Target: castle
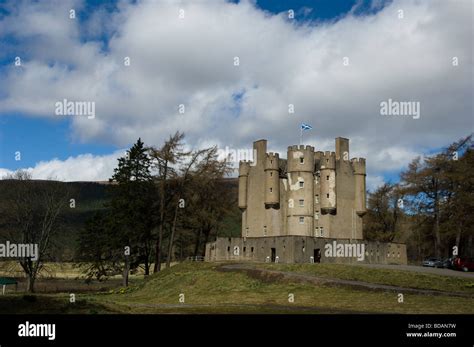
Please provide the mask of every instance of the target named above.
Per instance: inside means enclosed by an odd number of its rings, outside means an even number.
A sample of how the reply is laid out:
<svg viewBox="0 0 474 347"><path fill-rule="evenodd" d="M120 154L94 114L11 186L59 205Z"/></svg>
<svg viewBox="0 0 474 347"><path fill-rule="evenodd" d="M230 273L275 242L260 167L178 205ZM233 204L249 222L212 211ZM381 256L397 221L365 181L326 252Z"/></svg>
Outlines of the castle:
<svg viewBox="0 0 474 347"><path fill-rule="evenodd" d="M292 263L307 262L346 262L361 261L360 257L356 260L354 255L345 256L343 252L338 256L326 251L329 247L341 245L341 249L351 249L351 246L361 245L364 253L362 262L377 263L406 263L406 250L403 244L371 242L363 240L363 217L366 212L366 158L354 158L349 160L349 139L338 137L335 141L335 152L316 151L312 146L295 145L287 148L287 159L281 159L278 153L267 153L267 140L254 141L254 161L240 161L239 169L238 205L242 212L242 232L240 238L220 238L206 245L206 261L231 260L245 260Z"/></svg>

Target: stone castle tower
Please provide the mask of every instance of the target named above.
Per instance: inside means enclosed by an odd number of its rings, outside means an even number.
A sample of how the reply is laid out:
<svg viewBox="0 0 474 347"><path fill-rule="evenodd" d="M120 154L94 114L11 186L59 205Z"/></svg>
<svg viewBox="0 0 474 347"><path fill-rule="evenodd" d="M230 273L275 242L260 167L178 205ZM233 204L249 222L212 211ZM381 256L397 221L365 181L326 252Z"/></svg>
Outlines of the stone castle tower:
<svg viewBox="0 0 474 347"><path fill-rule="evenodd" d="M238 203L242 213L242 238L280 236L300 236L356 240L363 240L362 217L366 212L366 167L364 158L354 158L349 161L349 139L338 137L335 144L335 152L325 152L317 151L311 146L289 146L286 159L281 159L278 153L267 153L267 140L254 141L254 162L242 161L239 166L239 190Z"/></svg>

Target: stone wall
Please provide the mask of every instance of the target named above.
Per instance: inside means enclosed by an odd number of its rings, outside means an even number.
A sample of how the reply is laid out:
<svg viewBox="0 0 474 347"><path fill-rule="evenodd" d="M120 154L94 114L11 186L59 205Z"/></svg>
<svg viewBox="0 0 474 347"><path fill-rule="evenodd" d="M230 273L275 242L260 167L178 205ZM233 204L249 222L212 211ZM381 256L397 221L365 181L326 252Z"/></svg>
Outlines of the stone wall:
<svg viewBox="0 0 474 347"><path fill-rule="evenodd" d="M317 238L302 236L271 236L267 237L231 238L217 238L216 242L206 243L205 261L240 261L263 262L296 263L309 263L313 262L330 263L395 264L407 264L406 248L405 244L376 242L360 240ZM363 253L356 253L356 249L364 251L360 261L356 258ZM334 248L334 256L329 256L329 247ZM342 253L344 249L347 253ZM352 255L348 252L353 251Z"/></svg>

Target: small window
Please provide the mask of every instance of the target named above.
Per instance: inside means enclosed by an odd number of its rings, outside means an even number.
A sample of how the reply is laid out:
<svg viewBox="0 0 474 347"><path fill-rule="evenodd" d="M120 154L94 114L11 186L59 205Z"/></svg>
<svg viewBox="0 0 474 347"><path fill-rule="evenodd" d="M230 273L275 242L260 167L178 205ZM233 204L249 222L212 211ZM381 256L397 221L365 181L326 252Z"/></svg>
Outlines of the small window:
<svg viewBox="0 0 474 347"><path fill-rule="evenodd" d="M230 252L230 246L228 246L227 249L228 252Z"/></svg>
<svg viewBox="0 0 474 347"><path fill-rule="evenodd" d="M270 161L272 165L273 161L273 160Z"/></svg>
<svg viewBox="0 0 474 347"><path fill-rule="evenodd" d="M322 238L324 234L323 231L323 227L320 227L320 235Z"/></svg>
<svg viewBox="0 0 474 347"><path fill-rule="evenodd" d="M299 201L299 205L300 207L304 207L304 199L300 199Z"/></svg>
<svg viewBox="0 0 474 347"><path fill-rule="evenodd" d="M326 180L329 180L329 176L326 176Z"/></svg>
<svg viewBox="0 0 474 347"><path fill-rule="evenodd" d="M327 195L327 198L329 198L329 192Z"/></svg>
<svg viewBox="0 0 474 347"><path fill-rule="evenodd" d="M319 220L319 213L317 212L315 212L315 220Z"/></svg>
<svg viewBox="0 0 474 347"><path fill-rule="evenodd" d="M304 187L304 181L299 181L299 187L302 188Z"/></svg>
<svg viewBox="0 0 474 347"><path fill-rule="evenodd" d="M315 203L318 204L319 202L319 195L316 195L315 198Z"/></svg>
<svg viewBox="0 0 474 347"><path fill-rule="evenodd" d="M246 250L246 247L243 247L243 251L245 254Z"/></svg>
<svg viewBox="0 0 474 347"><path fill-rule="evenodd" d="M300 164L304 164L304 157L300 157Z"/></svg>
<svg viewBox="0 0 474 347"><path fill-rule="evenodd" d="M263 232L265 237L267 234L267 228L268 227L264 226L264 231Z"/></svg>
<svg viewBox="0 0 474 347"><path fill-rule="evenodd" d="M304 217L299 217L299 224L304 224Z"/></svg>
<svg viewBox="0 0 474 347"><path fill-rule="evenodd" d="M254 247L251 247L251 251L253 254L254 250Z"/></svg>
<svg viewBox="0 0 474 347"><path fill-rule="evenodd" d="M329 161L329 159L326 159L327 164Z"/></svg>
<svg viewBox="0 0 474 347"><path fill-rule="evenodd" d="M269 188L270 193L272 193L272 187Z"/></svg>
<svg viewBox="0 0 474 347"><path fill-rule="evenodd" d="M270 177L274 176L273 175L273 172L271 170L270 172Z"/></svg>

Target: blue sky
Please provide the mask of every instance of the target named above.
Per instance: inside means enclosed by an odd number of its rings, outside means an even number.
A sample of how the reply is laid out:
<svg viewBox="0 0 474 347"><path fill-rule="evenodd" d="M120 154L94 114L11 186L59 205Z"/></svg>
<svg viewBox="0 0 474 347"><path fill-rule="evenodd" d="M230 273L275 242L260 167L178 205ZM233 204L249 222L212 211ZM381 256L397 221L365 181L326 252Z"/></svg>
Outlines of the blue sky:
<svg viewBox="0 0 474 347"><path fill-rule="evenodd" d="M154 18L167 11L175 11L172 6L159 1L157 7L135 4L118 7L114 1L97 1L63 0L54 5L50 2L18 3L6 1L0 5L0 174L21 168L37 168L39 161L44 163L37 175L53 174L65 167L71 174L63 179L91 179L104 178L114 160L113 154L128 147L139 137L153 145L159 145L171 132L185 130L189 147L216 145L246 148L257 138L267 137L271 149L284 153L286 147L297 139L299 122L305 122L314 125L308 143L322 150L334 150L334 137L341 136L351 138L351 154L367 157L372 187L385 180L396 181L400 172L414 156L433 152L470 133L473 126L465 121L472 115L471 82L467 77L472 69L472 39L468 42L469 19L464 2L457 8L435 0L428 5L412 0L354 0L234 1L234 7L195 2L188 6L189 26L181 33L172 23L155 26ZM382 118L378 114L379 102L388 98L421 101L423 113L422 120ZM53 114L54 100L75 99L96 100L99 117L92 121ZM242 66L239 71L221 64L222 60L241 54ZM102 171L81 176L81 165L90 166L103 158ZM193 21L200 16L223 21L214 27L209 25L201 38L202 21ZM188 119L179 120L173 112L182 101L187 104ZM128 69L119 66L125 55L140 63ZM62 17L72 6L78 9L76 22ZM295 103L296 115L289 119L284 111L290 102ZM452 56L461 56L461 66L454 70L450 64ZM345 68L338 62L345 56L351 57L351 68ZM95 161L65 160L90 154ZM21 56L24 66L16 69L13 64L16 56ZM295 10L295 19L291 21L284 17L289 9ZM407 16L401 22L397 16L401 8ZM21 161L14 160L16 151L21 151ZM188 40L184 48L174 43ZM162 17L156 23L166 22L170 18ZM219 19L223 13L230 15L227 19ZM439 37L436 41L422 38ZM288 130L294 126L294 134Z"/></svg>
<svg viewBox="0 0 474 347"><path fill-rule="evenodd" d="M121 147L103 143L82 143L70 135L71 119L48 119L32 117L21 113L2 113L0 120L0 167L13 170L25 167L31 167L41 160L45 161L53 158L64 159L84 153L103 154L109 153ZM350 11L356 2L355 0L296 0L291 2L291 7L288 6L288 1L262 0L257 2L258 7L272 13L278 13L287 11L292 8L295 12L297 21L327 21L334 20ZM28 47L11 36L2 39L1 46L5 45L11 48L0 55L0 71L9 66L18 52L26 52L25 56L28 60ZM90 0L85 3L85 7L78 15L81 21L87 20L93 12L99 9L105 9L109 11L115 11L116 1L106 1ZM21 161L15 160L15 154L19 150L22 154ZM362 7L367 10L371 1L364 1ZM304 9L313 9L303 16ZM108 36L101 36L104 42L108 41ZM0 13L5 13L4 9Z"/></svg>

